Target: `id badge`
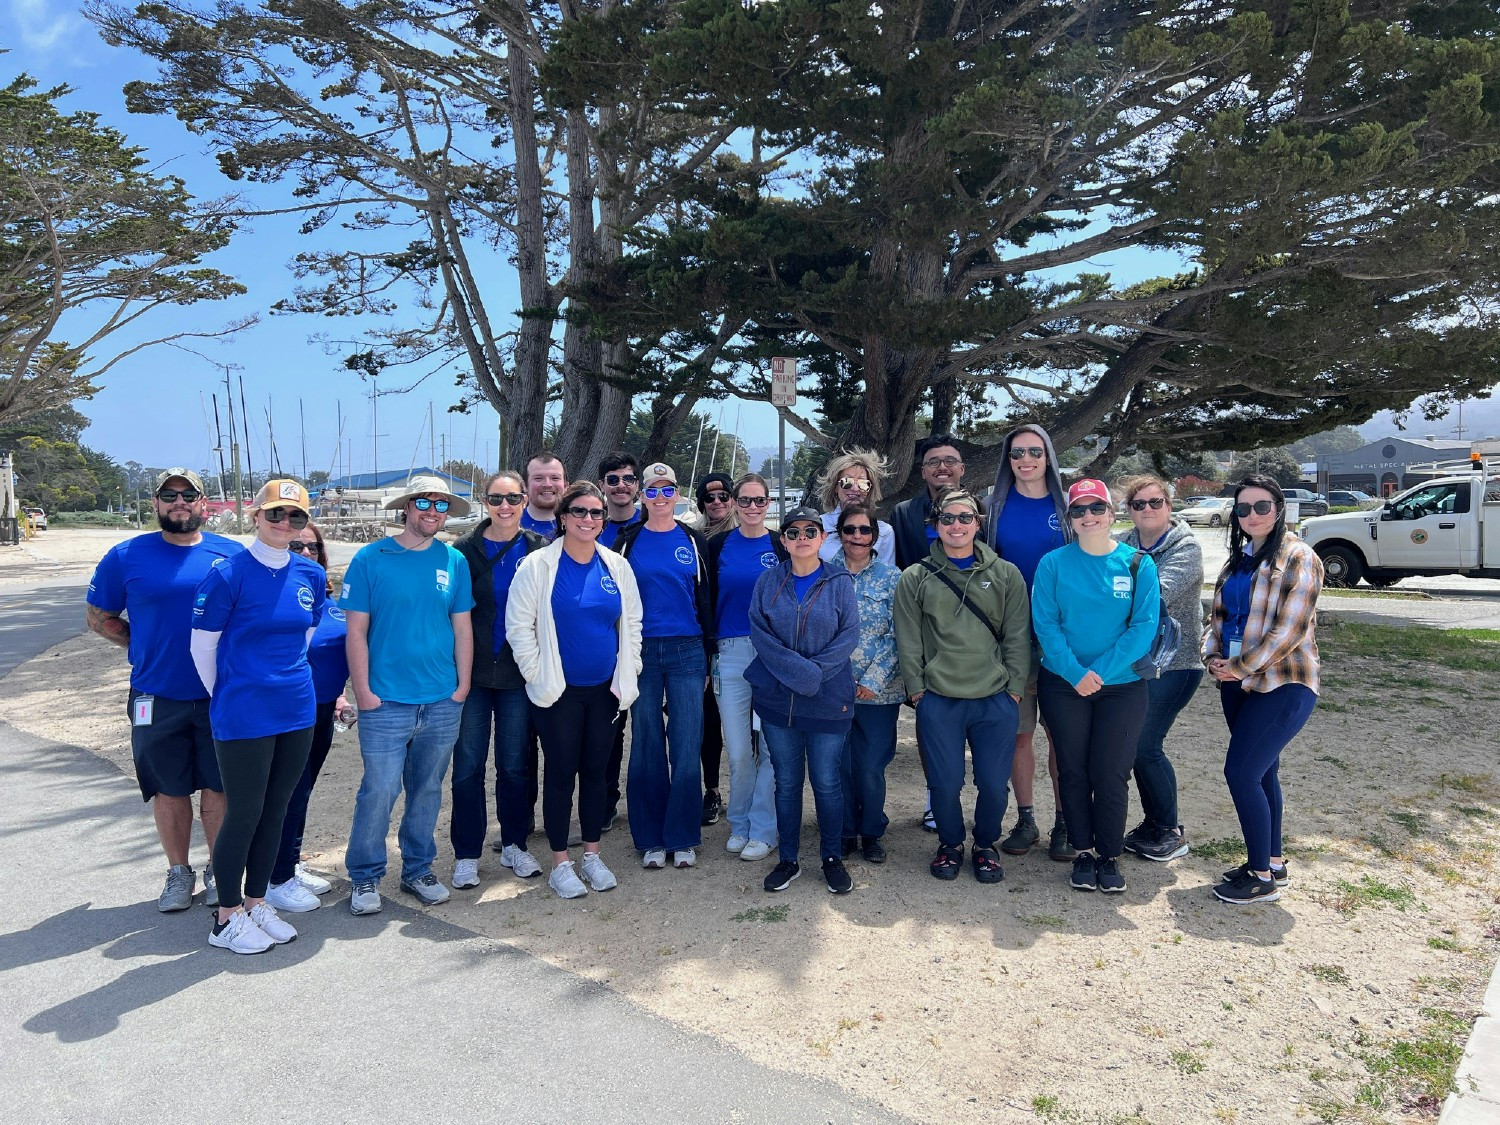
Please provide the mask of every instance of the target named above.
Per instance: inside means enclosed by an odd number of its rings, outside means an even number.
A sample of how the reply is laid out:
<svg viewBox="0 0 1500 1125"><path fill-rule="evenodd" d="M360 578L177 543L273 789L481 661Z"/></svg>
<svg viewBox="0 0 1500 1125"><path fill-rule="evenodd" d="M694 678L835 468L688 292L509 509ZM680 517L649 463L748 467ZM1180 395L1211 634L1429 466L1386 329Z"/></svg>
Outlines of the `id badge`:
<svg viewBox="0 0 1500 1125"><path fill-rule="evenodd" d="M132 709L132 725L138 727L150 726L153 722L154 710L154 697L150 695L136 696Z"/></svg>
<svg viewBox="0 0 1500 1125"><path fill-rule="evenodd" d="M1231 659L1238 658L1242 650L1242 639L1231 639L1228 644L1228 657Z"/></svg>

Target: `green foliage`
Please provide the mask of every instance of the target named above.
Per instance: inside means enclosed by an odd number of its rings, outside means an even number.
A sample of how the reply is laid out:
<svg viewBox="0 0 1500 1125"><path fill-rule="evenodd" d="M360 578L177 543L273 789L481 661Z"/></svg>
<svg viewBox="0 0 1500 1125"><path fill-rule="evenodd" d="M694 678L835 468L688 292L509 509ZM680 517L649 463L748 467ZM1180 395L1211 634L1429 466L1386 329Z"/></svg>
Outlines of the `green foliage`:
<svg viewBox="0 0 1500 1125"><path fill-rule="evenodd" d="M664 453L659 454L661 459L674 468L685 491L690 493L697 481L713 471L727 472L736 477L749 470L749 456L743 444L735 437L719 430L705 413L694 412L689 415L687 422L672 434ZM646 410L634 410L631 415L622 448L644 461L648 442L652 429L652 418ZM591 477L595 466L589 466L588 472Z"/></svg>
<svg viewBox="0 0 1500 1125"><path fill-rule="evenodd" d="M1284 487L1299 487L1302 479L1300 463L1283 448L1264 449L1255 449L1238 454L1231 463L1228 474L1229 481L1237 481L1254 474L1268 476Z"/></svg>

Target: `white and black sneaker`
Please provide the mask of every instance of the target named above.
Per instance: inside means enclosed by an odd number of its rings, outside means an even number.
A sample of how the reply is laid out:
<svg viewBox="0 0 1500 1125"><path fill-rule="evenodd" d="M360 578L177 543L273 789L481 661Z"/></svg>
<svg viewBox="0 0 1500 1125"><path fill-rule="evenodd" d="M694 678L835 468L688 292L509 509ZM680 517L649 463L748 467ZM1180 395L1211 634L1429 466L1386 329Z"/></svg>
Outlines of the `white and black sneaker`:
<svg viewBox="0 0 1500 1125"><path fill-rule="evenodd" d="M798 863L789 861L781 861L765 878L763 883L764 889L768 892L779 892L785 890L791 882L800 877L800 867Z"/></svg>
<svg viewBox="0 0 1500 1125"><path fill-rule="evenodd" d="M1273 882L1279 887L1286 886L1290 880L1288 865L1271 863L1269 867ZM1221 875L1222 882L1231 882L1242 875L1253 873L1248 862L1238 867L1224 871Z"/></svg>
<svg viewBox="0 0 1500 1125"><path fill-rule="evenodd" d="M216 922L210 931L209 945L225 949L237 954L250 955L266 952L277 943L256 925L242 908L234 911L225 922Z"/></svg>
<svg viewBox="0 0 1500 1125"><path fill-rule="evenodd" d="M1076 856L1073 861L1070 884L1073 889L1092 892L1097 890L1099 885L1096 871L1095 858L1092 854L1084 853Z"/></svg>
<svg viewBox="0 0 1500 1125"><path fill-rule="evenodd" d="M1260 902L1274 902L1280 898L1280 890L1273 879L1262 879L1251 871L1244 871L1237 874L1235 878L1226 881L1213 888L1213 894L1221 901L1232 904L1245 905Z"/></svg>
<svg viewBox="0 0 1500 1125"><path fill-rule="evenodd" d="M1134 847L1130 849L1143 859L1159 862L1165 862L1179 858L1188 854L1190 850L1186 835L1181 825L1173 829L1160 829L1152 828L1149 833L1138 836Z"/></svg>

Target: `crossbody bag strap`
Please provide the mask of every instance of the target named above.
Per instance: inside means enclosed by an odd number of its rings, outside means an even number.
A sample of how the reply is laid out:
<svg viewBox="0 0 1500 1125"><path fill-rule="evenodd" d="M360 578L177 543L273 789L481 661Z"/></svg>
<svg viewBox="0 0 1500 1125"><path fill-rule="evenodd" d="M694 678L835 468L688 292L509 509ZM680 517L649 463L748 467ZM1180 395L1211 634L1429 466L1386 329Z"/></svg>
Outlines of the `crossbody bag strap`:
<svg viewBox="0 0 1500 1125"><path fill-rule="evenodd" d="M921 565L947 586L960 600L962 604L984 623L992 634L997 644L1003 644L1003 634L994 623L929 557L922 560Z"/></svg>

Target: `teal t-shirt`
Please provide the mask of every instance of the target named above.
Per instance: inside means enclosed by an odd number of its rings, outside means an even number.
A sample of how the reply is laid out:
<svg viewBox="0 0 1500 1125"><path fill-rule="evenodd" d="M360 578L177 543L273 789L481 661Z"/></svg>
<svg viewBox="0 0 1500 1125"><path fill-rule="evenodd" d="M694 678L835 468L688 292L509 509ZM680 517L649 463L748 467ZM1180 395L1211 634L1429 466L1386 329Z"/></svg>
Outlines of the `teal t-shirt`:
<svg viewBox="0 0 1500 1125"><path fill-rule="evenodd" d="M421 550L406 550L392 537L365 545L355 556L347 569L338 605L345 611L369 614L368 644L370 689L383 700L409 704L433 703L453 695L458 683L451 615L471 611L474 605L468 562L456 548L435 540Z"/></svg>
<svg viewBox="0 0 1500 1125"><path fill-rule="evenodd" d="M1137 550L1120 543L1110 555L1090 556L1076 542L1045 554L1039 561L1032 590L1032 627L1043 651L1042 665L1075 686L1090 669L1107 684L1120 684L1140 679L1130 665L1149 651L1156 632L1160 595L1155 561L1143 554L1136 577L1140 589L1135 589L1130 573L1130 560Z"/></svg>

